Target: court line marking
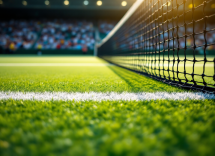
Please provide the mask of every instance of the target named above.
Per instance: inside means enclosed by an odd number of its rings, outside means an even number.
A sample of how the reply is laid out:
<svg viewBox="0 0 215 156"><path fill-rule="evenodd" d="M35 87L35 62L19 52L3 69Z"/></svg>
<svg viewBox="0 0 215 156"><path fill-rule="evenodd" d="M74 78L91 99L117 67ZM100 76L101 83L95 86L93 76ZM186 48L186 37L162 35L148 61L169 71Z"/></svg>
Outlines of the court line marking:
<svg viewBox="0 0 215 156"><path fill-rule="evenodd" d="M113 64L103 63L0 63L0 66L114 66Z"/></svg>
<svg viewBox="0 0 215 156"><path fill-rule="evenodd" d="M180 93L172 93L164 92L148 93L144 92L138 93L125 93L127 92L121 93L117 93L113 92L107 93L99 93L95 92L83 93L77 92L73 93L61 92L46 92L42 93L28 92L25 93L21 92L5 92L1 91L0 94L0 100L6 100L10 99L19 100L30 100L45 101L49 101L53 100L57 101L60 100L67 101L71 100L78 101L115 101L119 100L128 101L138 101L159 100L200 100L211 99L215 99L215 95L213 94L207 94L199 92L195 93L190 93L186 92Z"/></svg>

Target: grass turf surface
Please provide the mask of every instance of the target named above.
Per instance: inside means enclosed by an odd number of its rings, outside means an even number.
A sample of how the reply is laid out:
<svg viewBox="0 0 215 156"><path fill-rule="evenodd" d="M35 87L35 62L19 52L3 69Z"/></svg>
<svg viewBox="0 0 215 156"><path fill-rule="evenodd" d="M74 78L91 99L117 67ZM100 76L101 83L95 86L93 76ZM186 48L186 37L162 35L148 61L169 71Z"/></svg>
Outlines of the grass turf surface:
<svg viewBox="0 0 215 156"><path fill-rule="evenodd" d="M53 91L76 92L88 92L92 91L99 92L112 92L110 91L119 92L155 92L159 91L174 92L183 92L184 90L161 83L154 80L150 78L142 76L137 74L118 67L113 66L93 67L88 66L84 67L30 67L0 67L0 91L20 91L24 92L31 91L38 92ZM17 62L28 63L28 61L36 63L40 61L44 63L45 62L54 63L57 59L59 63L82 63L86 62L97 63L107 63L96 57L42 57L29 58L31 57L2 57L0 64L4 59L4 62L17 63Z"/></svg>
<svg viewBox="0 0 215 156"><path fill-rule="evenodd" d="M214 155L215 151L213 147L215 143L215 100L195 101L171 101L163 100L138 102L132 101L128 102L118 101L97 102L51 101L48 102L28 101L0 100L0 155L6 156L9 155L38 155L42 156L63 155L101 155L105 156L114 155L128 155L161 156L165 155L178 156ZM88 92L92 91L101 92L108 92L112 91L119 92L139 92L143 91L148 92L164 91L171 92L181 92L185 91L178 88L172 87L118 67L109 66L111 67L0 67L0 91L32 91L36 92L53 91L76 92ZM82 57L34 57L1 57L0 63L57 63L89 63L106 63L98 58L90 57L85 57L85 61Z"/></svg>
<svg viewBox="0 0 215 156"><path fill-rule="evenodd" d="M93 155L107 156L111 155L132 156L138 155L151 156L164 156L168 155L175 156L212 156L215 152L214 146L215 142L215 100L195 101L168 101L164 100L137 102L133 101L128 102L118 101L97 102L51 101L47 102L29 101L21 101L7 100L0 102L0 155L4 156L9 155L24 155L29 156L38 155L42 156L63 155Z"/></svg>
<svg viewBox="0 0 215 156"><path fill-rule="evenodd" d="M106 63L105 61L96 57L89 56L85 57L77 56L43 56L13 56L3 55L3 57L0 57L0 63Z"/></svg>

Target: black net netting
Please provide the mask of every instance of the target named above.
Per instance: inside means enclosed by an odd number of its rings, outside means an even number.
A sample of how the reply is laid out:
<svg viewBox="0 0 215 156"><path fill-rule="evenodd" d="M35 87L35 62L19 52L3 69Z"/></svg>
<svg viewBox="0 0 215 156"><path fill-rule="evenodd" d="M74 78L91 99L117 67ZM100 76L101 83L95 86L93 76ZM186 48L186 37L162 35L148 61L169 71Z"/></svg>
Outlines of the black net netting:
<svg viewBox="0 0 215 156"><path fill-rule="evenodd" d="M98 48L98 55L104 59L120 66L148 76L168 84L189 89L199 90L204 92L215 93L215 0L209 0L205 1L203 0L144 0L135 11L111 37Z"/></svg>

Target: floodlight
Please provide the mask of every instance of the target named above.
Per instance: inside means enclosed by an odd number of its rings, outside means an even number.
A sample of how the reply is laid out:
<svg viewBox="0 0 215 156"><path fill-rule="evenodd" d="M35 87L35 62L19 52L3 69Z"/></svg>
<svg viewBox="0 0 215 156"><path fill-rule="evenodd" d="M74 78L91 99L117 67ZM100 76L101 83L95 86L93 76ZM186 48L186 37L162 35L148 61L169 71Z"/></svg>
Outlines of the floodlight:
<svg viewBox="0 0 215 156"><path fill-rule="evenodd" d="M127 6L127 1L124 1L120 4L124 7Z"/></svg>
<svg viewBox="0 0 215 156"><path fill-rule="evenodd" d="M65 0L64 3L64 5L69 5L69 1L67 0Z"/></svg>
<svg viewBox="0 0 215 156"><path fill-rule="evenodd" d="M25 7L27 5L27 1L23 1L22 3Z"/></svg>
<svg viewBox="0 0 215 156"><path fill-rule="evenodd" d="M0 5L4 4L3 3L3 2L4 1L0 0Z"/></svg>
<svg viewBox="0 0 215 156"><path fill-rule="evenodd" d="M90 2L86 0L82 3L85 5L88 5L89 3Z"/></svg>
<svg viewBox="0 0 215 156"><path fill-rule="evenodd" d="M189 7L191 9L197 5L193 4L195 5L192 4L189 4L188 8Z"/></svg>
<svg viewBox="0 0 215 156"><path fill-rule="evenodd" d="M45 1L45 5L49 5L51 3L47 0Z"/></svg>
<svg viewBox="0 0 215 156"><path fill-rule="evenodd" d="M100 6L102 5L102 1L100 0L98 2L97 0L97 5Z"/></svg>
<svg viewBox="0 0 215 156"><path fill-rule="evenodd" d="M166 6L170 6L171 4L171 2L167 2L165 5Z"/></svg>

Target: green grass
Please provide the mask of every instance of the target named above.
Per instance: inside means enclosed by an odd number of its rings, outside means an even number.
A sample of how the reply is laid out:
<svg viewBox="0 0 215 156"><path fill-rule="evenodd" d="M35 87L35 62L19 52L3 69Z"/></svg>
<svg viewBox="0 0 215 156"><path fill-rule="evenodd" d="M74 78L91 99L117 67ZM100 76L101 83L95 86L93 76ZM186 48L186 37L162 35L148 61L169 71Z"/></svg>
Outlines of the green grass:
<svg viewBox="0 0 215 156"><path fill-rule="evenodd" d="M155 92L159 91L176 92L183 92L184 90L164 84L147 77L142 76L137 74L118 67L112 66L86 67L31 67L5 67L1 66L0 69L0 91L20 91L24 92L31 91L38 92L53 91L76 92L88 92L92 91L99 92L112 92L110 91L119 92ZM23 62L23 63L32 62L38 63L39 62L49 62L54 63L56 60L60 63L68 63L72 62L79 63L89 62L96 63L107 63L98 58L94 57L37 57L33 58L25 57L4 57L0 58L1 62L0 63L4 61L12 63Z"/></svg>
<svg viewBox="0 0 215 156"><path fill-rule="evenodd" d="M7 56L0 57L0 63L106 63L105 61L96 57L88 56L82 57L78 56L74 57L76 56L11 56L5 55Z"/></svg>
<svg viewBox="0 0 215 156"><path fill-rule="evenodd" d="M215 142L215 100L193 101L194 100L178 101L165 100L149 101L132 101L128 102L122 101L107 101L97 102L89 101L85 102L63 101L18 101L12 100L0 100L0 156L13 156L17 155L24 156L68 156L72 155L77 156L149 156L212 156L215 152L214 146ZM115 66L93 67L6 67L0 66L0 91L44 92L49 91L78 92L88 92L92 91L99 92L155 92L159 91L174 92L184 92L184 90L170 86L154 80ZM0 63L107 63L104 61L95 57L9 57L0 57Z"/></svg>
<svg viewBox="0 0 215 156"><path fill-rule="evenodd" d="M195 101L168 101L164 100L137 102L133 101L129 102L118 101L108 102L94 102L52 101L48 102L28 101L21 101L7 100L5 101L0 101L0 155L5 156L9 155L34 156L74 155L75 156L95 155L104 156L142 156L164 156L168 155L173 156L210 156L214 155L215 151L214 147L215 143L215 100Z"/></svg>

